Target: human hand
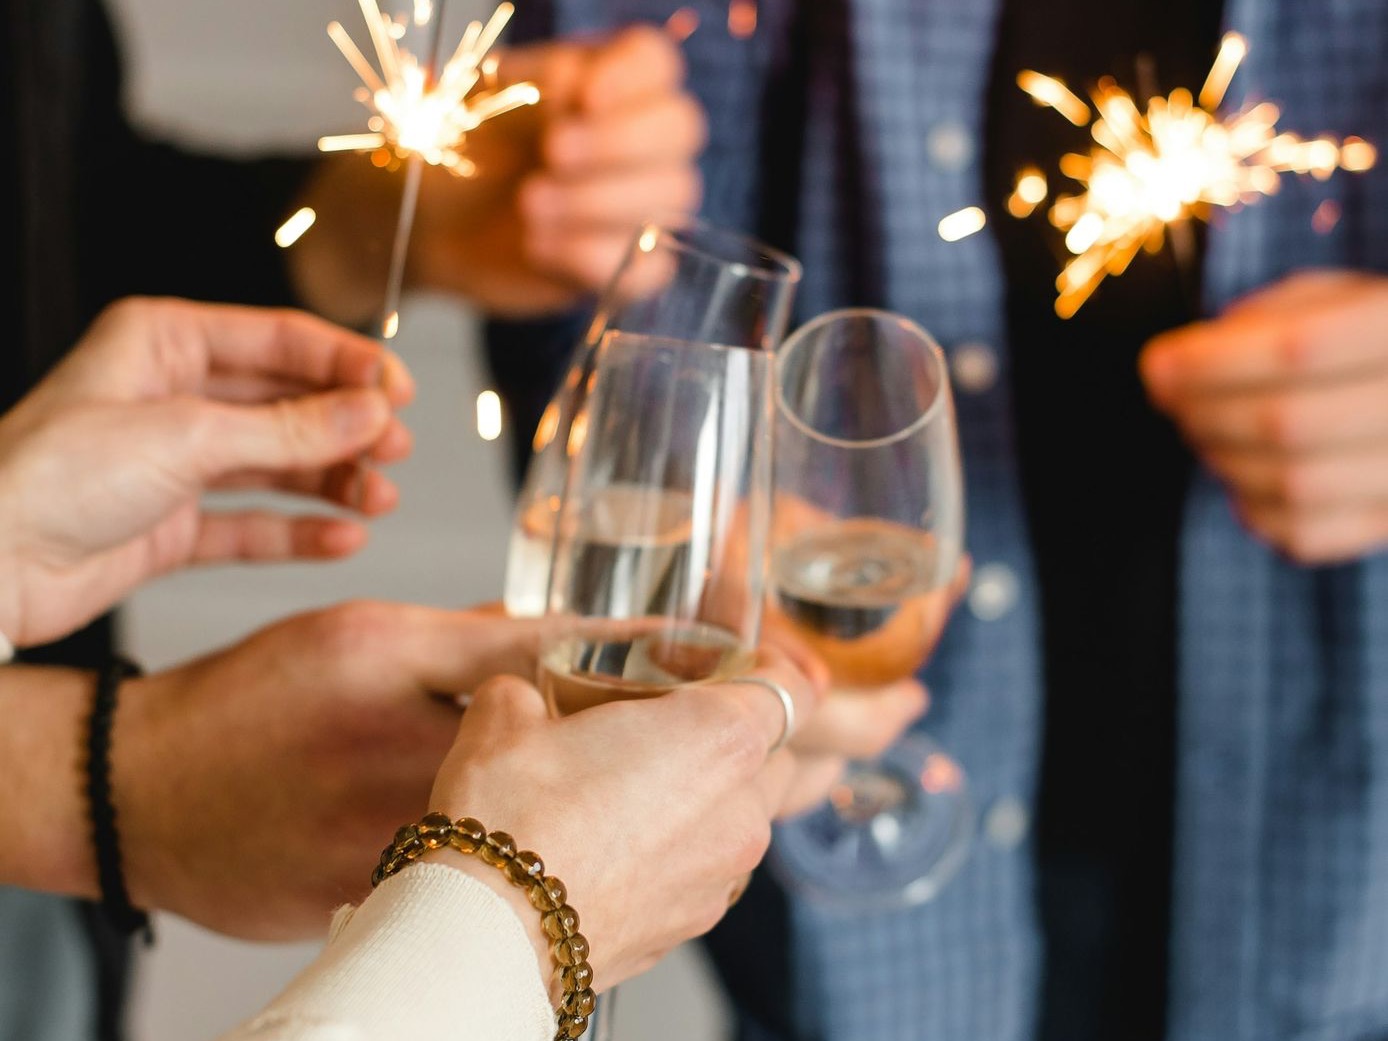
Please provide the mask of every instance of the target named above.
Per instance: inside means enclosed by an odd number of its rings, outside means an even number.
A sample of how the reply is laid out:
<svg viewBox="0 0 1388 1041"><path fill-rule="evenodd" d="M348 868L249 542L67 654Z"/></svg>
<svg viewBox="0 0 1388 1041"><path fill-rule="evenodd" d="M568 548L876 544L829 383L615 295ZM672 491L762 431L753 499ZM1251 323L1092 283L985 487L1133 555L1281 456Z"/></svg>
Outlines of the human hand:
<svg viewBox="0 0 1388 1041"><path fill-rule="evenodd" d="M553 720L540 693L520 679L501 677L478 690L436 781L430 805L452 817L471 816L512 835L521 847L538 851L549 873L563 879L589 942L597 987L604 990L646 970L677 944L707 931L722 917L745 877L763 857L770 840L770 822L792 784L793 758L785 748L767 756L782 731L784 712L776 698L760 686L730 682L687 687L655 699L612 702ZM549 973L548 947L536 913L524 896L491 868L460 854L437 850L427 855L472 873L510 901L529 930L544 972ZM813 687L785 658L772 654L755 673L781 683L793 696L800 717L812 714Z"/></svg>
<svg viewBox="0 0 1388 1041"><path fill-rule="evenodd" d="M1145 348L1140 369L1153 403L1172 418L1201 460L1227 484L1240 517L1250 530L1295 561L1307 565L1328 564L1357 558L1388 546L1388 284L1388 277L1352 272L1322 271L1299 274L1244 298L1219 317L1159 336Z"/></svg>
<svg viewBox="0 0 1388 1041"><path fill-rule="evenodd" d="M517 670L533 671L541 620L512 620L496 613L442 610L388 603L355 602L289 619L260 631L237 645L177 669L129 682L122 689L113 732L113 780L128 887L135 905L170 911L216 931L253 940L287 940L323 934L333 907L364 897L379 852L399 825L418 816L458 726L454 695L477 688L490 676Z"/></svg>
<svg viewBox="0 0 1388 1041"><path fill-rule="evenodd" d="M391 411L409 401L414 388L402 364L373 342L298 312L132 297L100 314L71 354L0 422L0 614L0 630L20 647L55 638L91 620L143 581L185 565L222 562L342 557L361 548L366 529L353 519L263 512L204 512L199 497L206 488L266 488L321 499L371 517L393 508L398 494L392 482L361 460L386 464L409 454L410 436Z"/></svg>
<svg viewBox="0 0 1388 1041"><path fill-rule="evenodd" d="M971 575L971 559L963 557L950 584L930 592L910 611L899 614L891 625L861 638L872 643L865 649L853 648L854 642L819 636L812 640L773 605L766 618L765 641L785 654L825 693L812 716L802 722L790 746L796 754L797 778L782 813L789 817L814 807L835 784L849 760L871 761L882 755L928 710L929 698L925 687L912 676L934 651L953 611L967 590ZM850 677L841 671L836 674L835 663L860 661L864 655L871 655L877 663L895 664L893 673L875 670ZM878 643L904 620L914 627L908 637L898 632L895 640L911 648L909 659Z"/></svg>
<svg viewBox="0 0 1388 1041"><path fill-rule="evenodd" d="M421 191L422 214L412 252L412 278L422 285L464 294L485 310L505 316L530 316L556 312L601 289L616 271L640 223L653 216L692 213L700 202L701 186L696 160L706 140L705 114L684 87L685 66L679 50L667 35L651 27L633 27L600 39L561 41L503 51L499 71L500 82L532 81L540 88L542 101L532 109L509 114L480 127L469 142L469 155L479 167L477 176L462 180L434 170Z"/></svg>

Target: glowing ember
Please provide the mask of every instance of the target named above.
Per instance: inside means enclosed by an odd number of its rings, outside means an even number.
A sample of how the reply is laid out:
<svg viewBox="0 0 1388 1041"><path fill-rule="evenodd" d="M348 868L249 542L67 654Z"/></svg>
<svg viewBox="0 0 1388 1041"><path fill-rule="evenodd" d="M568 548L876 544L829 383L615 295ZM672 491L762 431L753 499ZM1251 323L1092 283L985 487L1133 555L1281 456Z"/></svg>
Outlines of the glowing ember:
<svg viewBox="0 0 1388 1041"><path fill-rule="evenodd" d="M312 208L303 207L290 216L275 232L274 240L279 247L287 248L293 245L316 221L316 213Z"/></svg>
<svg viewBox="0 0 1388 1041"><path fill-rule="evenodd" d="M1024 218L1030 215L1047 197L1049 190L1046 177L1038 168L1029 167L1022 170L1018 175L1015 188L1007 203L1009 213L1018 218Z"/></svg>
<svg viewBox="0 0 1388 1041"><path fill-rule="evenodd" d="M1056 79L1029 71L1019 74L1018 85L1039 103L1053 108L1077 126L1090 125L1094 144L1087 155L1067 154L1060 163L1061 173L1083 186L1082 194L1058 196L1049 213L1051 222L1066 234L1066 248L1074 255L1057 279L1056 313L1071 318L1108 276L1122 275L1140 250L1155 252L1163 247L1169 225L1193 219L1207 220L1214 209L1252 202L1279 190L1281 173L1296 173L1327 180L1337 169L1361 173L1377 163L1377 149L1360 138L1304 140L1294 134L1277 131L1280 109L1266 102L1221 121L1216 112L1248 47L1242 36L1233 33L1226 35L1197 103L1190 91L1182 89L1148 100L1145 111L1110 78L1102 79L1092 93L1093 111ZM1023 170L1008 208L1017 217L1032 195L1038 204L1045 196L1044 177L1038 184ZM1333 223L1322 213L1320 227Z"/></svg>
<svg viewBox="0 0 1388 1041"><path fill-rule="evenodd" d="M976 233L986 226L986 215L980 207L969 207L948 215L940 220L937 231L945 242L956 242Z"/></svg>
<svg viewBox="0 0 1388 1041"><path fill-rule="evenodd" d="M321 151L390 149L401 158L413 155L467 177L475 168L460 152L468 134L490 118L539 101L539 90L529 82L493 89L490 81L496 66L488 66L487 55L515 10L511 3L500 4L485 25L477 20L469 24L454 52L434 76L431 71L432 56L417 57L398 44L405 27L382 15L376 0L358 0L370 34L379 68L373 67L339 22L330 23L327 33L363 82L355 95L371 112L367 133L324 137L317 142ZM415 23L426 24L435 13L427 0L416 0Z"/></svg>
<svg viewBox="0 0 1388 1041"><path fill-rule="evenodd" d="M477 427L479 435L483 440L493 441L499 438L503 431L503 416L500 396L494 390L484 390L478 395L476 403Z"/></svg>

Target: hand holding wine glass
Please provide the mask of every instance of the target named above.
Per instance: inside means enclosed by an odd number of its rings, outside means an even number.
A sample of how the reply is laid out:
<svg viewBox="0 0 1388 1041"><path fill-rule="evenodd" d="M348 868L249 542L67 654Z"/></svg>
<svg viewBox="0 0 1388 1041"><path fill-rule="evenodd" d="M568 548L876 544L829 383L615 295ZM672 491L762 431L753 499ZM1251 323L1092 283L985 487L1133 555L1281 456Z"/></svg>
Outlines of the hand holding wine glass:
<svg viewBox="0 0 1388 1041"><path fill-rule="evenodd" d="M792 633L826 664L841 699L859 697L857 690L907 682L929 657L966 582L962 477L952 405L942 353L922 328L890 312L858 309L826 313L792 335L779 352L776 385L778 412L775 521L772 540L771 627ZM973 823L961 768L925 735L915 732L868 759L855 761L825 807L780 828L775 862L799 889L833 902L891 906L928 900L957 866L968 846Z"/></svg>
<svg viewBox="0 0 1388 1041"><path fill-rule="evenodd" d="M750 676L760 636L770 512L773 355L763 350L608 331L592 351L590 373L564 443L567 458L553 526L545 634L541 642L538 683L556 716L602 710L607 702L650 698L720 682L767 684ZM787 738L795 715L791 694L771 683L764 699L781 698ZM611 996L598 1005L598 1038L611 1023Z"/></svg>
<svg viewBox="0 0 1388 1041"><path fill-rule="evenodd" d="M656 696L688 683L727 678L749 669L760 635L767 533L770 515L770 353L609 332L595 353L594 379L573 428L579 437L558 516L548 598L550 633L541 654L540 681L557 714L565 714L606 700Z"/></svg>

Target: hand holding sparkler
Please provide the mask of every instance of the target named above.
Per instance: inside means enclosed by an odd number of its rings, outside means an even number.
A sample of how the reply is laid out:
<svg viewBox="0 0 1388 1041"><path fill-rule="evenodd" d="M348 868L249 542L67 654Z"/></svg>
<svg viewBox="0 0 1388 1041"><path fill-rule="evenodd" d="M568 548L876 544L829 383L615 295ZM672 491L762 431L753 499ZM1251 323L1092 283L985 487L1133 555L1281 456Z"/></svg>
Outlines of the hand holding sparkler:
<svg viewBox="0 0 1388 1041"><path fill-rule="evenodd" d="M416 247L426 279L436 288L463 293L492 313L520 316L551 313L571 306L584 295L601 290L619 264L639 223L653 215L692 212L700 202L701 184L696 162L706 137L705 118L696 100L684 90L684 60L667 35L649 27L633 27L598 41L563 41L516 49L501 56L499 82L522 79L537 83L545 101L523 117L491 124L472 138L480 173L461 190L438 177L427 180L422 198L431 218L419 226Z"/></svg>
<svg viewBox="0 0 1388 1041"><path fill-rule="evenodd" d="M1171 416L1200 458L1228 485L1241 518L1250 529L1297 562L1323 565L1352 559L1388 546L1388 289L1388 276L1323 271L1298 275L1249 296L1215 320L1179 329L1153 340L1142 357L1142 374L1154 405Z"/></svg>
<svg viewBox="0 0 1388 1041"><path fill-rule="evenodd" d="M601 40L561 41L500 51L492 88L528 81L539 88L543 101L478 127L468 137L466 154L475 169L470 177L458 178L440 167L425 167L407 272L409 285L461 295L490 313L520 316L554 313L604 285L639 222L653 213L692 211L701 190L696 160L705 138L704 114L684 88L684 63L675 43L657 29L631 28ZM306 199L320 218L289 256L299 289L314 308L350 324L369 324L380 301L387 260L384 250L366 256L364 243L389 242L400 183L359 157L342 156L323 165Z"/></svg>

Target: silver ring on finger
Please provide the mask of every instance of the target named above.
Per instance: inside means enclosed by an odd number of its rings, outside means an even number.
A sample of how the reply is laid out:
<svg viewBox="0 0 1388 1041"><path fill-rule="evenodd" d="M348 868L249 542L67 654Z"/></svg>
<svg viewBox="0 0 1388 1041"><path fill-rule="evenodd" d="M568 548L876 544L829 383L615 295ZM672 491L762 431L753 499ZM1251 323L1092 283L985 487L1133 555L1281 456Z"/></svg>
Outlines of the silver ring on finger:
<svg viewBox="0 0 1388 1041"><path fill-rule="evenodd" d="M768 756L781 749L789 740L794 732L796 720L795 704L792 695L783 685L773 680L759 676L740 676L729 682L760 686L776 695L784 712L784 723L780 734L768 751Z"/></svg>

